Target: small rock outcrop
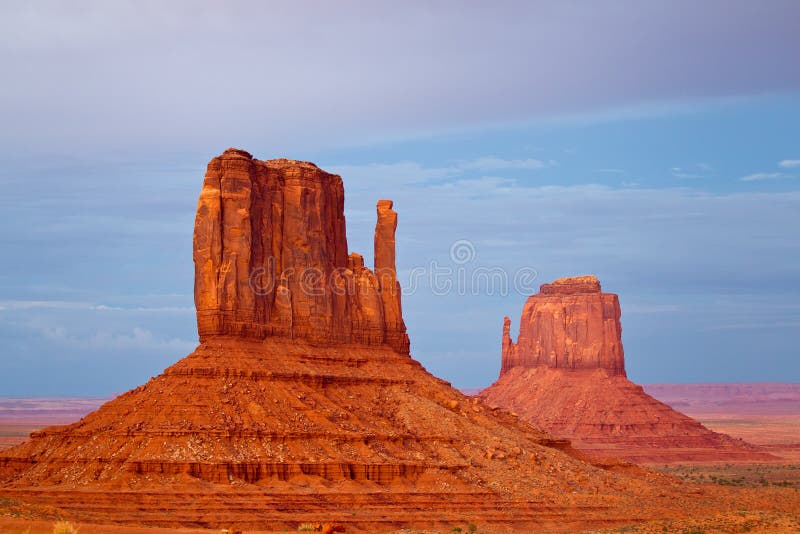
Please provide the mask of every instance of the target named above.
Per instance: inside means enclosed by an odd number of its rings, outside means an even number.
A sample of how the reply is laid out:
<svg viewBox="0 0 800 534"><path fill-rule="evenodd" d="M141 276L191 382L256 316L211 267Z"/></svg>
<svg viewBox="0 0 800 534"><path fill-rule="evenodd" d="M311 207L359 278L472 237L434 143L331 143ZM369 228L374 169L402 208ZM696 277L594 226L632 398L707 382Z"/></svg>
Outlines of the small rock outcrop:
<svg viewBox="0 0 800 534"><path fill-rule="evenodd" d="M599 281L593 275L561 279L541 286L539 293L528 298L522 311L518 341L514 343L511 338L511 321L505 316L502 337L502 364L499 379L478 395L486 402L518 414L521 418L554 435L571 441L575 448L597 456L615 456L642 463L692 461L764 461L776 458L756 447L708 429L698 422L648 395L641 387L627 379L621 335L620 308L618 295L602 292Z"/></svg>
<svg viewBox="0 0 800 534"><path fill-rule="evenodd" d="M361 255L348 253L345 227L343 182L339 176L325 172L312 163L283 159L259 161L243 150L229 149L209 163L199 200L194 231L195 296L200 342L216 336L262 339L270 337L298 338L317 343L388 345L401 354L409 354L409 343L402 315L400 290L396 277L395 254L395 233L398 218L390 200L378 201L375 237L375 272L365 268Z"/></svg>

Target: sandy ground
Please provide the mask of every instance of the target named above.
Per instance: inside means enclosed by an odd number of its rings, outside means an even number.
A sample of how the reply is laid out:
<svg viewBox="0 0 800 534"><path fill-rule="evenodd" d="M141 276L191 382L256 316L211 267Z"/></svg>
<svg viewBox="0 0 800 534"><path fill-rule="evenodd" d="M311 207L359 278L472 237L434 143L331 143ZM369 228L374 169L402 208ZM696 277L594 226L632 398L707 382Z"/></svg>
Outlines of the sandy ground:
<svg viewBox="0 0 800 534"><path fill-rule="evenodd" d="M154 528L144 527L124 527L116 525L86 525L78 523L72 524L77 528L79 534L195 534L206 534L210 532L219 533L219 530L177 529ZM0 518L0 534L52 534L54 522L49 521L32 520L8 518Z"/></svg>
<svg viewBox="0 0 800 534"><path fill-rule="evenodd" d="M775 415L767 414L751 414L694 412L687 414L714 430L741 438L751 443L764 447L770 452L785 459L790 462L800 463L800 413Z"/></svg>

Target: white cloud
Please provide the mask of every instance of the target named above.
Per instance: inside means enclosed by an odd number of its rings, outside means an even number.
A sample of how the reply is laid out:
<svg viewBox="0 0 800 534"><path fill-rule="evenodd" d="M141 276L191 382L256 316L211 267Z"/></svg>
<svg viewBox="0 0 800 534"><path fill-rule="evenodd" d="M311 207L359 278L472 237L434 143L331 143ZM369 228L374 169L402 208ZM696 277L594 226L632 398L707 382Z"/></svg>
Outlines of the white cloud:
<svg viewBox="0 0 800 534"><path fill-rule="evenodd" d="M761 323L749 321L750 322L745 322L729 324L720 324L708 326L705 330L712 331L716 331L733 330L737 331L742 330L761 330L759 331L774 329L795 329L800 327L800 321L777 321L761 322Z"/></svg>
<svg viewBox="0 0 800 534"><path fill-rule="evenodd" d="M9 300L5 301L0 301L0 310L20 310L43 309L81 310L89 310L96 309L95 305L85 302L58 301L36 300Z"/></svg>
<svg viewBox="0 0 800 534"><path fill-rule="evenodd" d="M751 181L759 181L776 179L784 177L782 173L773 173L759 172L744 176L739 180L747 182Z"/></svg>
<svg viewBox="0 0 800 534"><path fill-rule="evenodd" d="M39 146L90 147L95 154L109 147L131 147L137 154L154 147L205 149L225 143L282 148L360 143L424 132L449 131L467 126L597 112L639 104L651 108L662 99L699 99L795 90L800 79L790 51L798 48L800 37L792 26L799 9L790 2L762 9L731 6L723 0L706 0L701 8L683 2L666 11L654 3L628 1L615 10L590 2L577 9L568 3L519 3L500 11L476 2L456 11L446 5L402 6L321 3L310 9L302 2L279 5L262 2L140 3L94 2L75 10L62 2L0 3L0 59L5 70L0 115L20 127L0 131L0 141L10 155L35 140ZM431 21L448 20L448 24L431 32ZM295 38L298 26L307 29L301 42ZM248 84L235 82L248 70ZM596 79L603 79L603 91L596 90ZM293 76L275 76L276 72L291 72ZM206 76L212 67L218 75Z"/></svg>
<svg viewBox="0 0 800 534"><path fill-rule="evenodd" d="M195 313L195 307L185 306L166 306L150 307L146 306L130 307L115 307L103 305L96 305L93 309L97 311L126 312L155 313Z"/></svg>
<svg viewBox="0 0 800 534"><path fill-rule="evenodd" d="M697 179L706 178L711 170L709 165L702 163L691 165L688 168L684 167L672 167L671 170L673 176L677 178L688 179Z"/></svg>
<svg viewBox="0 0 800 534"><path fill-rule="evenodd" d="M81 310L105 312L131 312L154 313L192 313L195 311L193 307L177 306L162 306L150 307L146 306L126 307L111 306L80 301L36 300L9 300L5 301L0 301L0 311L45 309L56 310Z"/></svg>
<svg viewBox="0 0 800 534"><path fill-rule="evenodd" d="M371 192L377 192L381 186L389 184L393 187L415 186L428 182L459 177L469 171L518 170L534 170L558 164L553 160L546 162L536 159L507 159L489 156L459 162L452 165L441 167L426 167L415 162L379 163L373 163L358 165L329 165L325 168L330 172L338 174L343 178L347 192L352 193L356 190L367 190Z"/></svg>
<svg viewBox="0 0 800 534"><path fill-rule="evenodd" d="M489 193L496 192L500 189L507 189L514 186L516 181L512 179L492 176L483 176L483 177L471 179L460 179L446 185L446 187L461 188L472 192L473 194L478 191Z"/></svg>
<svg viewBox="0 0 800 534"><path fill-rule="evenodd" d="M82 335L73 333L64 326L57 326L40 328L41 335L53 341L73 347L97 350L173 350L187 352L193 350L197 344L192 341L175 338L158 338L150 331L136 326L129 332L97 331L89 335Z"/></svg>
<svg viewBox="0 0 800 534"><path fill-rule="evenodd" d="M455 167L426 167L414 162L399 162L395 163L373 163L362 165L335 165L327 166L326 171L341 175L345 184L345 189L349 191L351 186L359 188L372 186L378 181L382 182L386 181L399 185L408 185L420 183L430 180L450 177L459 173L459 169Z"/></svg>
<svg viewBox="0 0 800 534"><path fill-rule="evenodd" d="M490 170L517 169L527 169L531 170L544 168L547 164L540 160L531 158L525 159L506 159L494 157L482 157L476 159L460 163L458 167L465 170L479 170L483 171Z"/></svg>
<svg viewBox="0 0 800 534"><path fill-rule="evenodd" d="M624 308L625 315L643 314L677 313L683 311L683 310L680 306L672 304L626 304Z"/></svg>
<svg viewBox="0 0 800 534"><path fill-rule="evenodd" d="M794 159L787 159L779 162L779 166L783 168L791 168L800 167L800 160Z"/></svg>

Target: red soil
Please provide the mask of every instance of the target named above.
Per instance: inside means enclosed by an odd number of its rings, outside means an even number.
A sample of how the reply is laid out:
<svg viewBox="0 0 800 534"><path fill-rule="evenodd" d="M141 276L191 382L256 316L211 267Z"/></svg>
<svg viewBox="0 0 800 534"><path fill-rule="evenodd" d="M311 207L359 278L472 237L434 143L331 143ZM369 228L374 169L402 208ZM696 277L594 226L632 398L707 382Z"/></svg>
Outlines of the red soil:
<svg viewBox="0 0 800 534"><path fill-rule="evenodd" d="M513 368L480 394L480 398L489 404L501 406L553 434L570 440L575 448L596 456L616 456L640 463L742 461L746 462L773 461L778 459L764 450L737 439L710 430L694 419L676 411L646 394L643 389L623 376L607 374L605 370L583 371L570 371L538 367L533 369Z"/></svg>

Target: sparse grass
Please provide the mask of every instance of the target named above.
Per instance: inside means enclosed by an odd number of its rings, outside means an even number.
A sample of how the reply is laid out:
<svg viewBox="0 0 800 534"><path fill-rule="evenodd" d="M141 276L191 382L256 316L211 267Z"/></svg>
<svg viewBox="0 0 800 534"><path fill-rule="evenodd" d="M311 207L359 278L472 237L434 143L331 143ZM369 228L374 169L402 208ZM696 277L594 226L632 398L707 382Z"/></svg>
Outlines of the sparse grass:
<svg viewBox="0 0 800 534"><path fill-rule="evenodd" d="M78 530L72 523L65 521L59 521L53 525L53 534L77 534Z"/></svg>
<svg viewBox="0 0 800 534"><path fill-rule="evenodd" d="M736 464L712 465L672 465L660 470L678 477L685 481L704 484L708 483L725 486L748 487L792 487L800 489L800 474L797 464Z"/></svg>
<svg viewBox="0 0 800 534"><path fill-rule="evenodd" d="M0 498L0 507L7 507L16 506L20 503L16 500L11 498L1 497Z"/></svg>

